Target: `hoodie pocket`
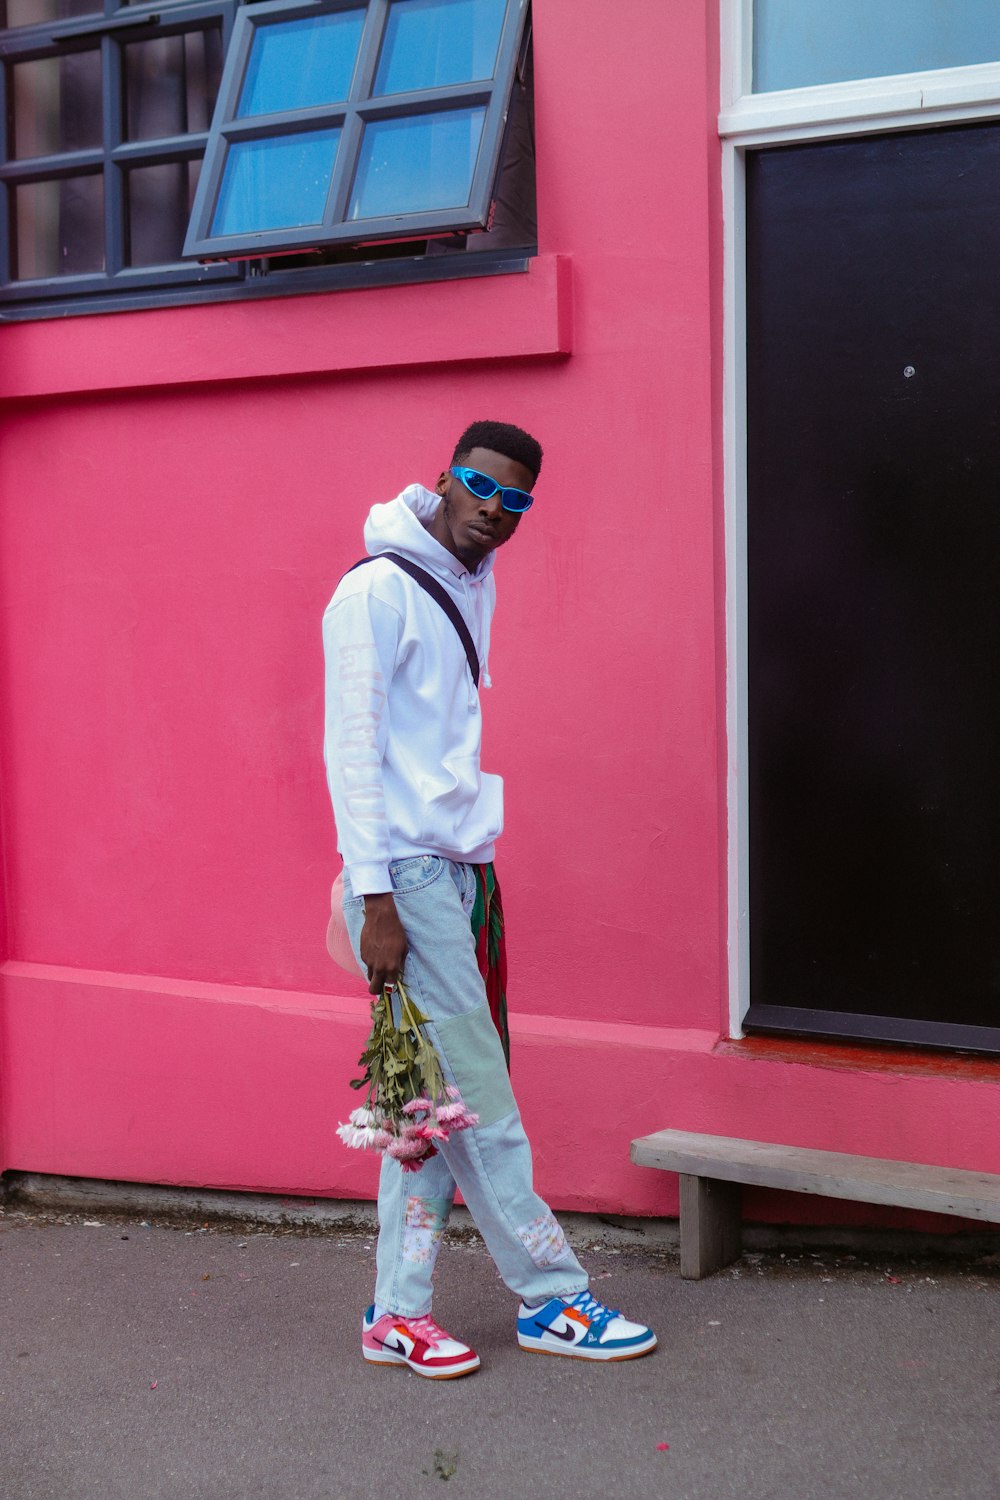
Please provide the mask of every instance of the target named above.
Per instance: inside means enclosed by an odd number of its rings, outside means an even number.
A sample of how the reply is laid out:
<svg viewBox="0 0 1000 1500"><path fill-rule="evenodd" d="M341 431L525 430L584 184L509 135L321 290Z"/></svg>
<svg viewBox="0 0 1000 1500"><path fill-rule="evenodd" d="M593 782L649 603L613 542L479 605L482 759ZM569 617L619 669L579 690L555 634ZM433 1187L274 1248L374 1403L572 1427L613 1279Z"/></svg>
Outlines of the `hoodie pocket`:
<svg viewBox="0 0 1000 1500"><path fill-rule="evenodd" d="M475 847L494 839L502 830L502 779L498 776L480 773L477 755L450 757L434 776L423 773L418 781L423 808L420 837L443 847L460 848Z"/></svg>

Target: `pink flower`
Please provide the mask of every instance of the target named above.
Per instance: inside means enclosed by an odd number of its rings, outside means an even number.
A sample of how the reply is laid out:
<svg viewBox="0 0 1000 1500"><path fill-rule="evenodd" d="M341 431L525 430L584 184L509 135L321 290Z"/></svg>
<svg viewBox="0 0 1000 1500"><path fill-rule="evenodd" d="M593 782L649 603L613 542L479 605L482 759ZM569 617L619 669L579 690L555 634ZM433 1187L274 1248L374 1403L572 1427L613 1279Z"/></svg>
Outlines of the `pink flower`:
<svg viewBox="0 0 1000 1500"><path fill-rule="evenodd" d="M460 1102L444 1104L439 1107L436 1113L436 1117L440 1123L450 1123L464 1117L466 1113L465 1105Z"/></svg>
<svg viewBox="0 0 1000 1500"><path fill-rule="evenodd" d="M421 1169L425 1161L438 1153L432 1145L423 1156L410 1160L404 1160L400 1162L401 1170L405 1172L414 1172Z"/></svg>
<svg viewBox="0 0 1000 1500"><path fill-rule="evenodd" d="M386 1154L403 1163L426 1155L428 1143L424 1140L408 1134L394 1139L386 1148Z"/></svg>
<svg viewBox="0 0 1000 1500"><path fill-rule="evenodd" d="M469 1112L463 1101L459 1100L442 1106L437 1111L436 1117L439 1124L446 1125L455 1131L479 1124L479 1115Z"/></svg>
<svg viewBox="0 0 1000 1500"><path fill-rule="evenodd" d="M429 1123L424 1123L416 1128L413 1133L414 1137L427 1141L441 1140L446 1141L449 1139L449 1133Z"/></svg>
<svg viewBox="0 0 1000 1500"><path fill-rule="evenodd" d="M432 1100L421 1097L410 1101L403 1107L403 1113L407 1115L412 1115L421 1112L429 1112L432 1108Z"/></svg>

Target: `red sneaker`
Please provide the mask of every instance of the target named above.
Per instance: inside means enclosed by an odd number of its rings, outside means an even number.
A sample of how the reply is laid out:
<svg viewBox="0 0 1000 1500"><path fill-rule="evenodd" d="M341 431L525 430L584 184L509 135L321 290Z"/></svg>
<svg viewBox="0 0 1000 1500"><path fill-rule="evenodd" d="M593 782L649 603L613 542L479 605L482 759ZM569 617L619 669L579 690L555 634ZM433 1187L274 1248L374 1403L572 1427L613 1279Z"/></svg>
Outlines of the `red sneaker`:
<svg viewBox="0 0 1000 1500"><path fill-rule="evenodd" d="M447 1334L427 1315L417 1318L406 1318L388 1313L376 1319L373 1305L365 1313L362 1328L362 1353L367 1362L384 1365L404 1365L419 1375L436 1379L456 1378L474 1371L480 1367L479 1357L471 1348Z"/></svg>

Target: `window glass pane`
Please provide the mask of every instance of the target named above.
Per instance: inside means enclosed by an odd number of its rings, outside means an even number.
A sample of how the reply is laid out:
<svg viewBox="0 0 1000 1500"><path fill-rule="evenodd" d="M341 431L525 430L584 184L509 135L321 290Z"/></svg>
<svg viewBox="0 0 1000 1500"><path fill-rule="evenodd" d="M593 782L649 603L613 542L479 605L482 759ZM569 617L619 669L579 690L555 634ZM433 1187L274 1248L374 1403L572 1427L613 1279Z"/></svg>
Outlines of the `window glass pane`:
<svg viewBox="0 0 1000 1500"><path fill-rule="evenodd" d="M13 154L20 159L70 150L99 146L102 141L101 89L101 58L97 49L16 64L13 69Z"/></svg>
<svg viewBox="0 0 1000 1500"><path fill-rule="evenodd" d="M343 101L347 99L366 12L353 10L256 26L238 112L239 117L301 109Z"/></svg>
<svg viewBox="0 0 1000 1500"><path fill-rule="evenodd" d="M215 27L131 44L125 50L126 139L142 140L208 130L221 75L223 53L221 28Z"/></svg>
<svg viewBox="0 0 1000 1500"><path fill-rule="evenodd" d="M389 216L463 206L468 202L486 111L484 106L412 117L371 122L365 126L348 217L353 220Z"/></svg>
<svg viewBox="0 0 1000 1500"><path fill-rule="evenodd" d="M200 160L135 168L127 174L127 201L129 240L128 263L134 267L179 262L201 166Z"/></svg>
<svg viewBox="0 0 1000 1500"><path fill-rule="evenodd" d="M390 9L373 92L377 95L436 87L492 78L507 0L395 0Z"/></svg>
<svg viewBox="0 0 1000 1500"><path fill-rule="evenodd" d="M6 0L6 5L0 4L0 16L6 15L1 24L8 28L40 24L81 16L101 13L102 7L99 0Z"/></svg>
<svg viewBox="0 0 1000 1500"><path fill-rule="evenodd" d="M321 222L341 132L338 128L257 140L230 143L211 230L212 235L225 235L316 224Z"/></svg>
<svg viewBox="0 0 1000 1500"><path fill-rule="evenodd" d="M754 90L760 92L1000 60L1000 6L996 0L907 0L904 6L897 0L754 0Z"/></svg>
<svg viewBox="0 0 1000 1500"><path fill-rule="evenodd" d="M20 280L102 271L104 267L103 180L99 173L88 176L21 185L15 189L15 206L18 276Z"/></svg>

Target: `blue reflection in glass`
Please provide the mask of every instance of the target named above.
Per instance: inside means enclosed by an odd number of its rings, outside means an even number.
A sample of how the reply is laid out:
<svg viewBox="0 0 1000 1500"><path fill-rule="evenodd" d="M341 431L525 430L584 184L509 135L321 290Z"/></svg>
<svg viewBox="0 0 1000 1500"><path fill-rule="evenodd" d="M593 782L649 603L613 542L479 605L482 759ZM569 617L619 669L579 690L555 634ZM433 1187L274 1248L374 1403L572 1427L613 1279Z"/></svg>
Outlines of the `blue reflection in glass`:
<svg viewBox="0 0 1000 1500"><path fill-rule="evenodd" d="M373 92L378 95L424 89L492 78L507 0L393 0L388 17Z"/></svg>
<svg viewBox="0 0 1000 1500"><path fill-rule="evenodd" d="M348 217L352 220L392 216L462 206L468 202L486 111L482 106L420 116L371 122L365 126Z"/></svg>
<svg viewBox="0 0 1000 1500"><path fill-rule="evenodd" d="M1000 6L992 0L869 0L755 0L753 14L754 36L754 90L761 92L1000 60Z"/></svg>
<svg viewBox="0 0 1000 1500"><path fill-rule="evenodd" d="M322 219L341 132L335 128L230 144L210 233L216 236L318 224Z"/></svg>
<svg viewBox="0 0 1000 1500"><path fill-rule="evenodd" d="M274 23L256 24L237 116L241 117L295 110L344 101L348 95L365 15L361 9Z"/></svg>

